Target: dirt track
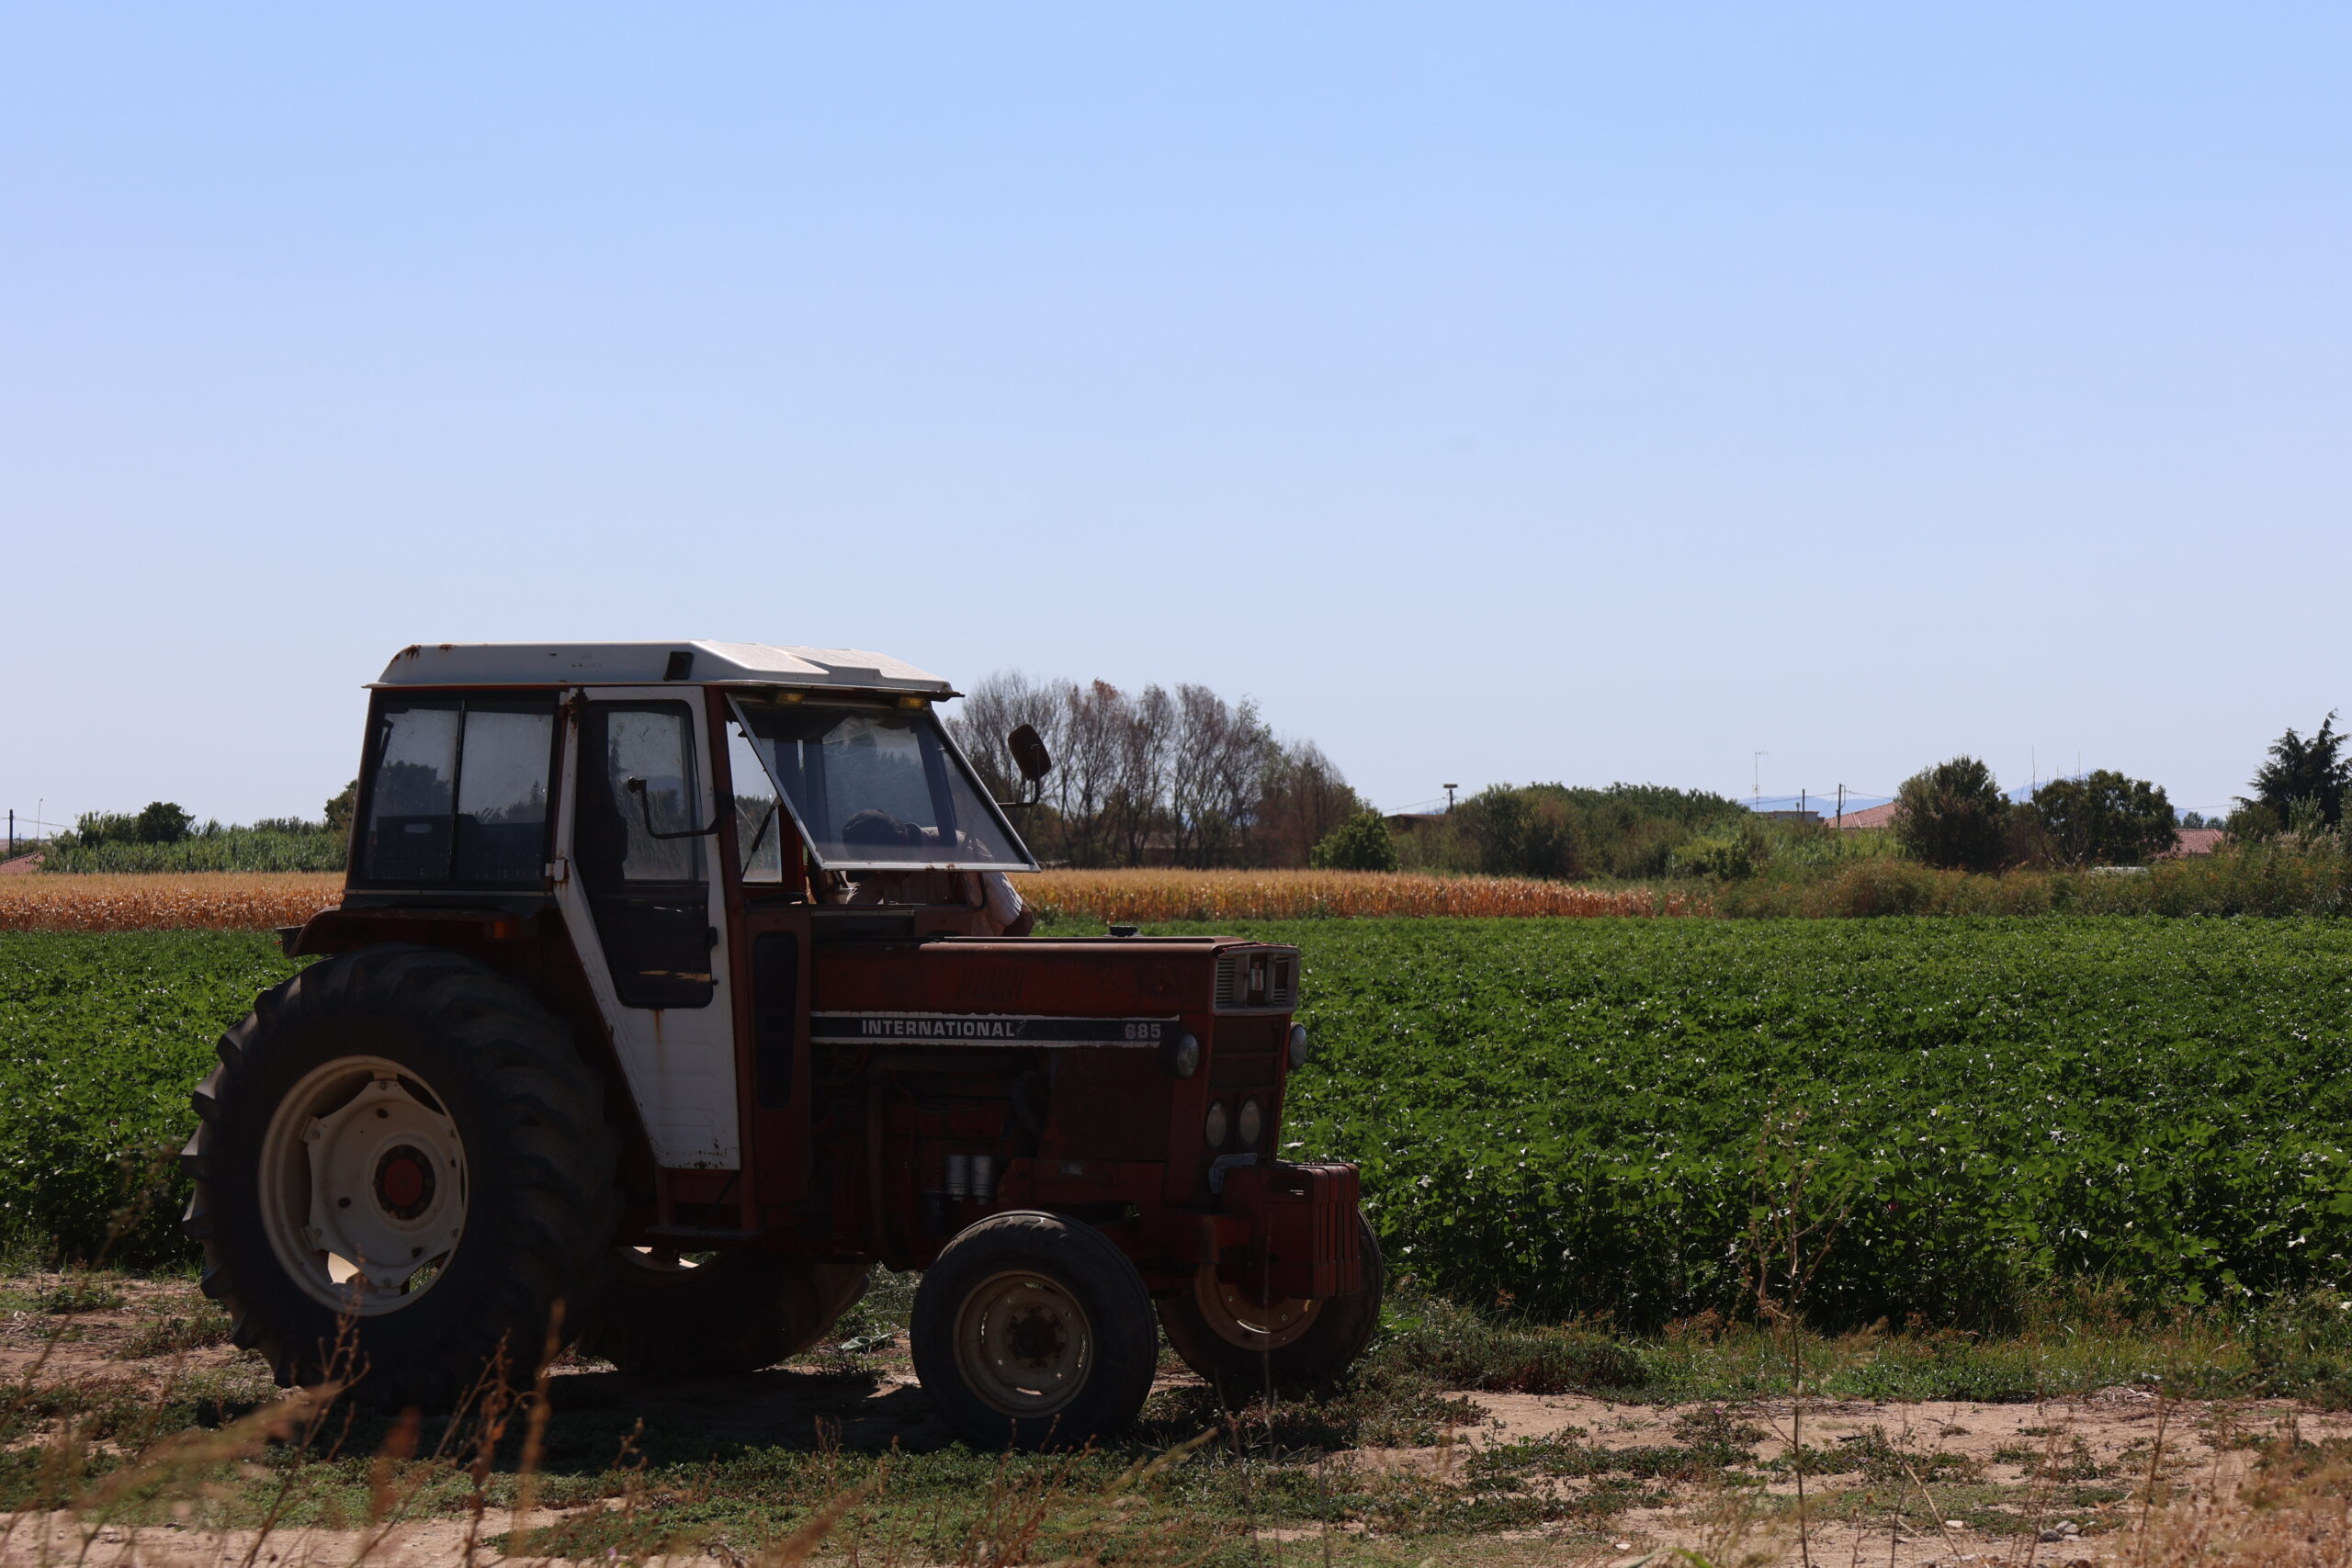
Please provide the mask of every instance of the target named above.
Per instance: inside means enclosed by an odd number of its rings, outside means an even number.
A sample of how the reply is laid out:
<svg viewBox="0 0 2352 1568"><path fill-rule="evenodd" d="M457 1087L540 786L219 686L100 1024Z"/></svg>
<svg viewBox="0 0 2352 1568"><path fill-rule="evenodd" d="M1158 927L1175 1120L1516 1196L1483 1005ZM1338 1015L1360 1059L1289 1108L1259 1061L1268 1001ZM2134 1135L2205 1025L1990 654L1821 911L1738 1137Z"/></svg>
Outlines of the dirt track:
<svg viewBox="0 0 2352 1568"><path fill-rule="evenodd" d="M2352 1420L2278 1402L2165 1402L2143 1390L2118 1388L2031 1404L1809 1403L1802 1414L1814 1523L1809 1554L1819 1565L2109 1562L2128 1557L2146 1480L2153 1472L2180 1493L2228 1498L2249 1466L2240 1438L2282 1429L2308 1438L2352 1438ZM1785 1513L1798 1488L1785 1468L1792 1412L1786 1401L1734 1406L1621 1404L1588 1395L1467 1394L1486 1414L1434 1447L1350 1450L1324 1456L1327 1466L1437 1487L1466 1486L1495 1458L1562 1451L1672 1454L1696 1422L1731 1423L1770 1480L1736 1489L1669 1479L1647 1488L1633 1507L1544 1529L1385 1541L1349 1532L1337 1543L1345 1558L1410 1562L1627 1562L1669 1546L1706 1551L1712 1562L1799 1562L1802 1548ZM948 1446L901 1354L886 1358L871 1382L789 1368L744 1378L646 1381L592 1365L561 1365L549 1382L557 1417L603 1412L690 1438L704 1450L806 1450L831 1441L844 1450L922 1455ZM0 1324L0 1377L17 1388L75 1389L94 1399L158 1406L174 1381L199 1375L249 1402L268 1395L253 1360L219 1344L126 1359L135 1337L200 1304L185 1282L126 1281L122 1304L71 1318L19 1310ZM254 1536L161 1524L131 1529L84 1517L43 1514L8 1519L0 1562L228 1564L245 1561ZM401 1567L461 1560L469 1540L624 1505L613 1496L521 1517L493 1509L481 1524L445 1512L398 1526L379 1540L349 1529L275 1531L253 1559L272 1568L369 1561ZM2040 1472L2086 1482L2102 1501L2077 1507L2049 1500L2041 1537L1980 1532L1963 1516L1993 1494L2030 1503ZM1870 1484L1872 1463L1879 1483L1915 1486L1949 1523L1899 1526L1882 1509L1850 1522L1835 1517ZM1322 1562L1317 1528L1261 1531L1271 1559ZM1546 1475L1539 1461L1528 1483L1571 1500L1613 1483L1593 1472ZM20 1436L19 1446L40 1444L56 1425ZM478 1544L475 1561L501 1561Z"/></svg>

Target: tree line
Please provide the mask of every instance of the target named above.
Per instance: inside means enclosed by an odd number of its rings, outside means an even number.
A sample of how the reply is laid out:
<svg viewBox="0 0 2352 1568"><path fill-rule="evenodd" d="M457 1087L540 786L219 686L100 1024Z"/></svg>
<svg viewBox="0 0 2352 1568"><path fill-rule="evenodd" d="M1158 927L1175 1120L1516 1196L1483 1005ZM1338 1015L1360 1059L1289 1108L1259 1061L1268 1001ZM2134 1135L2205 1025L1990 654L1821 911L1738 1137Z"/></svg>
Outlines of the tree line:
<svg viewBox="0 0 2352 1568"><path fill-rule="evenodd" d="M1204 684L1148 685L1131 693L1099 680L1033 679L1019 671L1001 671L979 682L946 722L998 799L1014 800L1024 785L1004 738L1023 723L1035 728L1055 760L1032 808L1013 814L1024 838L1040 860L1076 866L1283 867L1306 865L1313 849L1344 823L1370 811L1336 766L1311 740L1288 740L1275 735L1252 698L1229 701Z"/></svg>
<svg viewBox="0 0 2352 1568"><path fill-rule="evenodd" d="M2179 828L2220 827L2240 842L2259 842L2285 836L2304 840L2342 830L2347 793L2352 793L2352 761L2343 754L2347 737L2335 730L2333 710L2311 737L2290 727L2270 747L2250 783L2253 795L2236 797L2236 808L2220 819L2176 812L2162 786L2108 769L2042 784L2023 802L2009 801L1983 761L1963 754L1906 779L1898 794L1893 825L1897 843L1907 854L1935 867L1984 872L2033 864L2068 866L2139 864L2175 849Z"/></svg>

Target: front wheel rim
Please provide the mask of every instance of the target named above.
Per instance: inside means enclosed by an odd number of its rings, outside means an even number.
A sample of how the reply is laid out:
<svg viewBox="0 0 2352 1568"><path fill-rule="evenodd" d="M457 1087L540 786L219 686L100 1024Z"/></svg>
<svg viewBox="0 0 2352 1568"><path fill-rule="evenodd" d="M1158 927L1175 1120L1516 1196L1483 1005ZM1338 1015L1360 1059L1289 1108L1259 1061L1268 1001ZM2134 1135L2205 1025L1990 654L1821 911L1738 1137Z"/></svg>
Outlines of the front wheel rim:
<svg viewBox="0 0 2352 1568"><path fill-rule="evenodd" d="M264 1134L258 1194L266 1235L286 1273L316 1301L340 1313L377 1317L412 1306L445 1272L463 1235L469 1203L469 1177L463 1141L440 1096L411 1069L381 1057L339 1057L308 1074L279 1101Z"/></svg>
<svg viewBox="0 0 2352 1568"><path fill-rule="evenodd" d="M1214 1265L1204 1265L1194 1276L1193 1302L1211 1329L1227 1343L1253 1353L1276 1351L1295 1342L1311 1329L1325 1303L1319 1299L1279 1297L1263 1303L1252 1301L1245 1291L1218 1278Z"/></svg>
<svg viewBox="0 0 2352 1568"><path fill-rule="evenodd" d="M1091 1322L1083 1303L1061 1282L1038 1271L1012 1270L993 1275L967 1292L957 1316L954 1338L956 1367L965 1385L992 1409L1015 1419L1055 1415L1077 1398L1090 1378L1094 1359Z"/></svg>

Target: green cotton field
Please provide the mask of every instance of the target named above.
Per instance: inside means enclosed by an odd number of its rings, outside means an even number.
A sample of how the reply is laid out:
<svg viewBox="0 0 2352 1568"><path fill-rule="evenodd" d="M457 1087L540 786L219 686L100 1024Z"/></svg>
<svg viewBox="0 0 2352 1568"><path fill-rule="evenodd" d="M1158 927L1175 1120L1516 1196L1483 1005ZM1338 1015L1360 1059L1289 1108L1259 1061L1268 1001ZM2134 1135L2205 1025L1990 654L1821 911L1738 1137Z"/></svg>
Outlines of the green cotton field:
<svg viewBox="0 0 2352 1568"><path fill-rule="evenodd" d="M1305 1017L1319 1048L1286 1119L1294 1153L1357 1158L1397 1265L1466 1300L1507 1301L1547 1317L1589 1314L1633 1329L1741 1304L1760 1235L1795 1233L1804 1314L1821 1323L1928 1321L1996 1326L2051 1287L2110 1287L2147 1303L2212 1303L2346 1283L2352 1233L2352 922L2045 918L2023 919L1324 923L1258 928L1306 950Z"/></svg>
<svg viewBox="0 0 2352 1568"><path fill-rule="evenodd" d="M2042 917L1871 921L1329 919L1240 928L1303 947L1313 1059L1296 1082L1285 1134L1291 1156L1355 1158L1394 1269L1463 1300L1553 1319L1582 1315L1636 1330L1751 1302L1758 1242L1778 1235L1783 1262L1771 1287L1823 1325L1908 1320L1995 1327L2052 1287L2106 1289L2148 1304L2230 1304L2346 1283L2352 1241L2352 922ZM263 933L8 933L0 949L0 1228L21 1249L93 1256L144 1264L181 1256L168 1222L182 1200L166 1156L187 1133L187 1089L208 1066L213 1036L290 967ZM1795 1233L1799 1281L1784 1266Z"/></svg>

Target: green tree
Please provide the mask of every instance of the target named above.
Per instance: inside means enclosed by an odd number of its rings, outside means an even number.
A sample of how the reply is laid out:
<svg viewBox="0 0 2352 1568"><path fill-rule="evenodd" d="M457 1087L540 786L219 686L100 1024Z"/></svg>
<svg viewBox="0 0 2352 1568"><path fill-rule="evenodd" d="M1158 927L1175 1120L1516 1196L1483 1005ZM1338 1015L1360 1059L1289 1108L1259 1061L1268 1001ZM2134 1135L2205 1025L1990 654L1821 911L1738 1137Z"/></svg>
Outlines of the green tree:
<svg viewBox="0 0 2352 1568"><path fill-rule="evenodd" d="M2243 824L2247 837L2267 836L2262 829L2274 832L2292 819L2296 802L2315 802L2324 826L2334 829L2342 823L2346 788L2352 788L2352 761L2342 755L2346 736L2333 730L2336 712L2331 709L2317 732L2306 739L2290 727L2267 750L2268 761L2260 767L2251 782L2254 796L2238 798L2242 812L2233 816L2233 829ZM2259 807L2267 816L2253 811Z"/></svg>
<svg viewBox="0 0 2352 1568"><path fill-rule="evenodd" d="M324 818L327 829L348 838L356 809L357 782L356 778L324 804Z"/></svg>
<svg viewBox="0 0 2352 1568"><path fill-rule="evenodd" d="M1385 819L1377 811L1365 811L1348 818L1311 848L1308 864L1317 869L1375 872L1393 872L1398 869L1398 853Z"/></svg>
<svg viewBox="0 0 2352 1568"><path fill-rule="evenodd" d="M1982 761L1961 755L1905 779L1898 792L1893 827L1898 846L1907 854L1931 866L1976 872L1996 871L2004 861L2010 804L2001 793L1989 768Z"/></svg>
<svg viewBox="0 0 2352 1568"><path fill-rule="evenodd" d="M2132 779L2112 770L2098 770L2082 778L2053 780L2035 791L2030 807L2049 852L2069 864L2136 864L2177 844L2175 813L2163 789L2147 781Z"/></svg>
<svg viewBox="0 0 2352 1568"><path fill-rule="evenodd" d="M139 813L134 829L137 841L144 843L166 844L179 842L189 837L194 819L190 814L175 803L153 801Z"/></svg>

